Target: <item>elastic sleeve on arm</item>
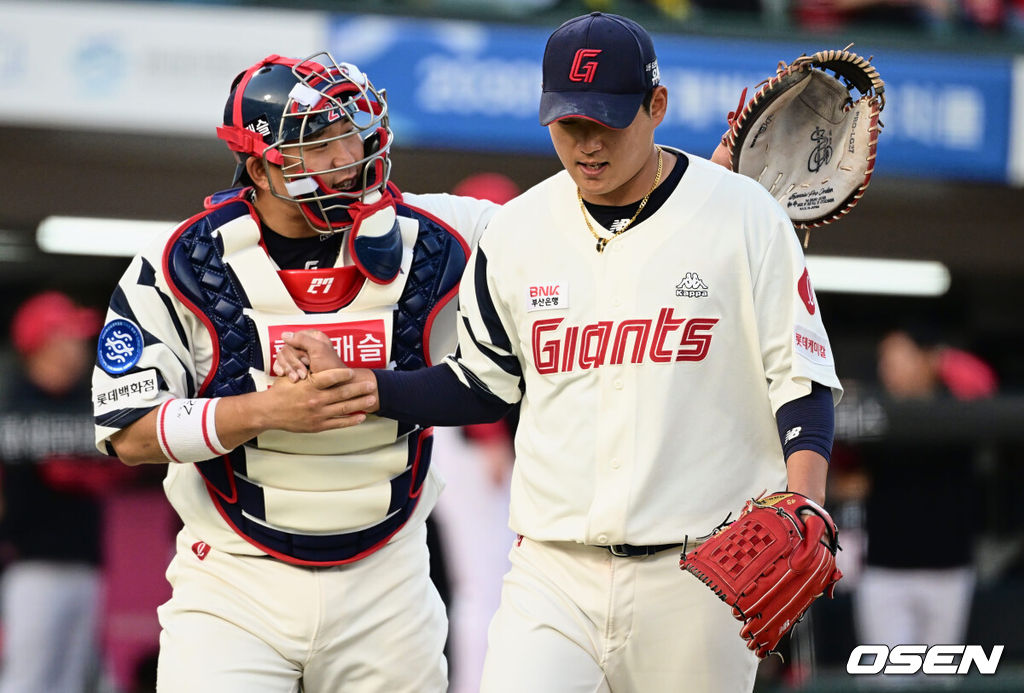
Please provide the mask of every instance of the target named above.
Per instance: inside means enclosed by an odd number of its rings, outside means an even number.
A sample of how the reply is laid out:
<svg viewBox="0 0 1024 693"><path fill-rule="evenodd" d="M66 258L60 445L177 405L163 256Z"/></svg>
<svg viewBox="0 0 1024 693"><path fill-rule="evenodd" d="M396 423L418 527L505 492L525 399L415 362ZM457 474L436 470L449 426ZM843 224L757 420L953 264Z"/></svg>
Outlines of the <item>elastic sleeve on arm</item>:
<svg viewBox="0 0 1024 693"><path fill-rule="evenodd" d="M775 415L785 459L798 450L810 450L821 454L826 460L830 459L834 436L834 407L831 389L816 382L812 382L812 390L810 394L783 404Z"/></svg>
<svg viewBox="0 0 1024 693"><path fill-rule="evenodd" d="M497 421L514 406L497 397L471 388L463 384L452 369L443 363L435 366L414 371L396 371L375 369L380 408L376 415L424 426L456 426Z"/></svg>

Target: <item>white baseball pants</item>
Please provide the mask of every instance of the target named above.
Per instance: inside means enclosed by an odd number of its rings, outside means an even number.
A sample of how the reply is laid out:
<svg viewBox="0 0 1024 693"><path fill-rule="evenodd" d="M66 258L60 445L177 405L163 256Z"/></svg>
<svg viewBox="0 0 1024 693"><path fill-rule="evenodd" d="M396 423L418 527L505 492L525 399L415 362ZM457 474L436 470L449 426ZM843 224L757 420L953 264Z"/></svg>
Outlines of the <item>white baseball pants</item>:
<svg viewBox="0 0 1024 693"><path fill-rule="evenodd" d="M489 647L484 669L481 693L660 693L746 693L753 689L758 660L738 634L741 626L729 609L702 582L678 569L679 551L667 550L646 558L613 557L607 550L570 543L534 542L525 538L511 552L512 569L504 578L501 604L489 629Z"/></svg>
<svg viewBox="0 0 1024 693"><path fill-rule="evenodd" d="M184 528L177 539L177 553L166 573L173 588L173 597L158 610L161 627L158 678L158 693L293 693L301 682L303 693L444 693L447 687L447 667L442 653L448 627L443 604L430 579L425 525L420 524L372 555L350 565L328 568L301 568L267 557L235 555L211 549L202 560L190 549L199 539Z"/></svg>

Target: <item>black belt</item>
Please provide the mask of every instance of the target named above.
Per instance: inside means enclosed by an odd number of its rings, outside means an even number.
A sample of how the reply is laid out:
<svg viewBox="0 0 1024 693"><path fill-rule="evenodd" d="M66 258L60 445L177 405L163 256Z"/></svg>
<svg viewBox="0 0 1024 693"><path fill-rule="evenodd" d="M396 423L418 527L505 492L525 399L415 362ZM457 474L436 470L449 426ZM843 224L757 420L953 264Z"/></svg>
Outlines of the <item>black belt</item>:
<svg viewBox="0 0 1024 693"><path fill-rule="evenodd" d="M654 545L638 546L624 544L605 546L599 546L596 548L603 548L609 551L613 556L620 557L646 557L665 550L681 548L683 543Z"/></svg>

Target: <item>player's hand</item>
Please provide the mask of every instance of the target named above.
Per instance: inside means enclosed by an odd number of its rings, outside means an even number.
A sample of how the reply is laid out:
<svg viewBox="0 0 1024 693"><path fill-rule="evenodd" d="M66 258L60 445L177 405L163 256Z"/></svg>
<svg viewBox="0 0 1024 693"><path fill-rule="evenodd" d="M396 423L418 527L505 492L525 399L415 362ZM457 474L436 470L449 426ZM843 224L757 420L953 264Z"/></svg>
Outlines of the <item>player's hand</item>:
<svg viewBox="0 0 1024 693"><path fill-rule="evenodd" d="M275 375L286 377L294 383L306 377L310 371L315 372L345 367L328 336L319 330L302 330L294 333L288 332L283 333L282 338L285 344L277 354L273 369Z"/></svg>
<svg viewBox="0 0 1024 693"><path fill-rule="evenodd" d="M710 158L711 161L731 170L731 155L728 148L724 143L720 142Z"/></svg>
<svg viewBox="0 0 1024 693"><path fill-rule="evenodd" d="M267 399L264 411L268 419L266 427L295 432L317 432L354 426L364 422L367 414L378 410L376 379L371 370L364 369L335 368L308 374L305 378L294 382L289 378L281 377L265 393Z"/></svg>
<svg viewBox="0 0 1024 693"><path fill-rule="evenodd" d="M338 403L347 413L366 414L374 413L379 410L379 406L376 376L371 369L361 368L352 369L342 367L319 372L311 372L307 379L314 383L316 387L339 397Z"/></svg>

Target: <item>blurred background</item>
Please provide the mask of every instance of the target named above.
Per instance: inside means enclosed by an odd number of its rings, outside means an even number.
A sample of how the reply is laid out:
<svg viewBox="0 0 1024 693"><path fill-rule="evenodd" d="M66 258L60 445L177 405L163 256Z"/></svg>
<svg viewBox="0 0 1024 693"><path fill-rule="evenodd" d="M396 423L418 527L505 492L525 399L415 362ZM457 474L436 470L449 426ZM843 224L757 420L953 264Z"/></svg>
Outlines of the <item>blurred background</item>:
<svg viewBox="0 0 1024 693"><path fill-rule="evenodd" d="M0 2L0 322L9 325L21 303L44 289L59 290L82 306L103 309L131 254L152 234L198 212L206 195L229 186L234 161L215 135L230 81L238 71L270 53L303 57L324 49L361 67L388 95L395 138L393 179L404 191L444 193L475 173L499 174L521 190L560 169L545 131L537 122L541 57L547 34L563 20L593 9L628 14L652 31L671 105L657 140L702 156L711 154L744 87L753 88L783 59L854 43L853 51L872 57L887 86L876 172L865 198L847 218L809 234L808 262L847 394L839 408L829 503L841 530L843 581L834 601L821 600L797 631L787 657L765 661L757 690L839 691L878 687L978 691L1024 691L1024 523L1016 512L1024 495L1024 308L1024 0L457 0L145 2ZM168 592L163 577L176 524L155 480L144 477L101 492L103 606L99 620L99 662L90 690L149 691L157 632L155 608ZM997 674L932 677L850 676L845 667L856 644L881 643L1004 645ZM9 330L0 338L0 369L20 368ZM18 557L0 549L6 567Z"/></svg>

